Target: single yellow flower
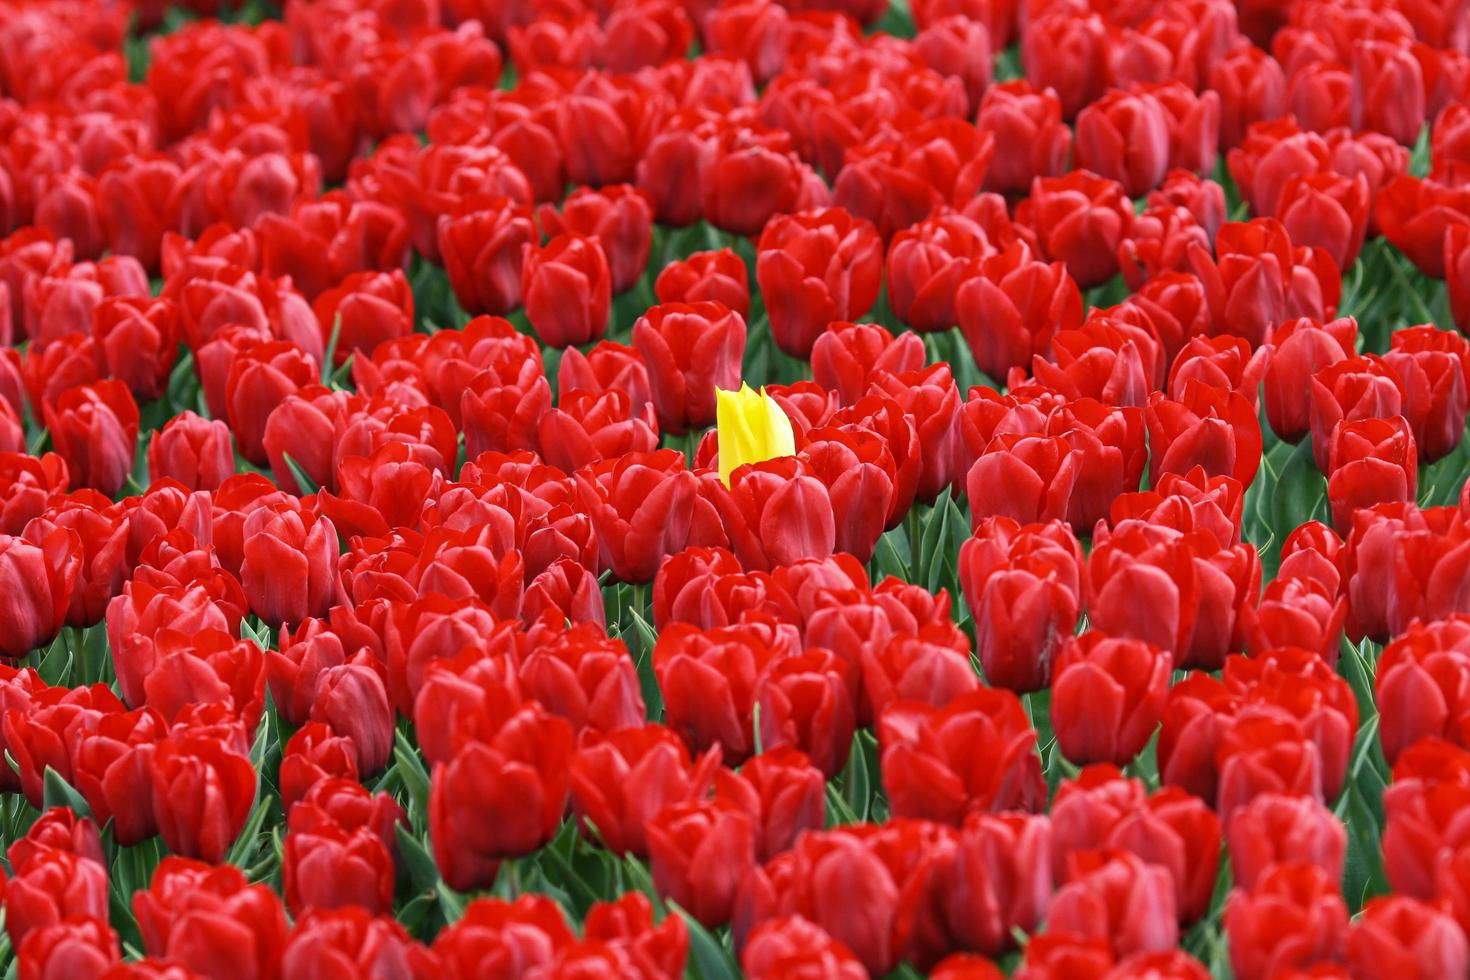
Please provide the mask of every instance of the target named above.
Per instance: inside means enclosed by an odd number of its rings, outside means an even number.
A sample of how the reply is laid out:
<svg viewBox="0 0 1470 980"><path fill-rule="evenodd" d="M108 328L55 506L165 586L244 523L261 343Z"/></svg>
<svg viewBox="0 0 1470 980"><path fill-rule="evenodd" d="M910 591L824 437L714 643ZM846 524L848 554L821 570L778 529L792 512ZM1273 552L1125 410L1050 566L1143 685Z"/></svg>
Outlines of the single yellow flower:
<svg viewBox="0 0 1470 980"><path fill-rule="evenodd" d="M741 465L795 454L794 432L790 420L775 400L768 395L763 386L758 393L743 382L739 391L716 389L719 470L721 480L728 488L732 472Z"/></svg>

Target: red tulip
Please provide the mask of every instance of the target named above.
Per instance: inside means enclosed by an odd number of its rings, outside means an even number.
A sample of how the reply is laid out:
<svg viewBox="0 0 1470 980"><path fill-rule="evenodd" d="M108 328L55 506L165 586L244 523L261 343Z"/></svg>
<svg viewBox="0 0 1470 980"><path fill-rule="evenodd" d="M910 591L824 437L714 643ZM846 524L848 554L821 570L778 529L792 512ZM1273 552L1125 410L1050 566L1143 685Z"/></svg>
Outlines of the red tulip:
<svg viewBox="0 0 1470 980"><path fill-rule="evenodd" d="M1335 882L1324 871L1312 865L1280 864L1263 874L1249 889L1238 888L1231 893L1224 914L1229 937L1231 962L1237 976L1245 980L1275 976L1286 970L1304 969L1318 963L1339 960L1344 953L1348 930L1347 910Z"/></svg>
<svg viewBox="0 0 1470 980"><path fill-rule="evenodd" d="M1176 401L1157 393L1151 396L1146 410L1150 447L1150 482L1156 485L1164 473L1184 474L1198 465L1210 476L1230 476L1243 486L1249 486L1259 466L1262 449L1262 438L1256 413L1247 399L1238 392L1192 380L1184 384L1180 400Z"/></svg>
<svg viewBox="0 0 1470 980"><path fill-rule="evenodd" d="M566 197L560 213L548 205L541 205L538 216L547 235L553 237L567 233L596 238L604 249L609 270L612 293L618 294L626 291L638 282L648 264L653 216L653 210L647 196L628 184L616 184L597 189L579 188Z"/></svg>
<svg viewBox="0 0 1470 980"><path fill-rule="evenodd" d="M1346 848L1346 833L1343 823L1321 803L1308 797L1279 794L1262 794L1234 813L1228 825L1228 840L1232 874L1238 887L1249 890L1279 863L1315 864L1333 881L1341 879Z"/></svg>
<svg viewBox="0 0 1470 980"><path fill-rule="evenodd" d="M1461 927L1444 911L1406 896L1380 896L1365 903L1361 916L1354 920L1347 938L1346 961L1352 974L1365 980L1387 980L1391 977L1425 977L1457 975L1470 967L1470 951Z"/></svg>
<svg viewBox="0 0 1470 980"><path fill-rule="evenodd" d="M1358 509L1381 503L1411 502L1416 498L1418 483L1418 459L1413 435L1406 420L1401 415L1387 419L1374 418L1340 422L1334 427L1329 445L1328 494L1335 527L1351 530L1353 513Z"/></svg>
<svg viewBox="0 0 1470 980"><path fill-rule="evenodd" d="M1160 184L1170 166L1170 118L1160 101L1151 94L1113 90L1084 108L1077 114L1077 162L1080 167L1121 183L1127 197L1140 197Z"/></svg>
<svg viewBox="0 0 1470 980"><path fill-rule="evenodd" d="M654 883L665 898L677 903L708 929L716 927L731 919L736 891L745 873L755 862L755 826L750 817L732 803L715 801L672 804L646 824Z"/></svg>
<svg viewBox="0 0 1470 980"><path fill-rule="evenodd" d="M1280 64L1262 49L1249 45L1240 45L1221 57L1208 70L1208 88L1219 93L1222 106L1220 144L1227 149L1240 144L1252 122L1280 118L1286 104L1286 78Z"/></svg>
<svg viewBox="0 0 1470 980"><path fill-rule="evenodd" d="M568 767L573 752L571 726L532 704L513 715L490 742L469 741L460 746L452 760L434 770L430 799L430 822L436 862L447 884L461 891L486 887L493 881L501 859L527 855L551 839L561 819L569 789Z"/></svg>
<svg viewBox="0 0 1470 980"><path fill-rule="evenodd" d="M1052 691L1053 720L1059 748L1074 763L1110 762L1124 766L1144 748L1162 716L1172 666L1170 654L1143 641L1114 639L1093 630L1062 644L1057 653Z"/></svg>
<svg viewBox="0 0 1470 980"><path fill-rule="evenodd" d="M1305 318L1288 320L1275 328L1270 340L1275 349L1267 366L1264 381L1264 398L1268 423L1279 439L1289 442L1297 442L1310 432L1311 380L1319 371L1354 355L1357 332L1356 319L1345 317L1324 324Z"/></svg>
<svg viewBox="0 0 1470 980"><path fill-rule="evenodd" d="M522 298L523 251L535 241L536 236L530 208L508 199L472 194L464 198L451 213L440 218L437 233L437 244L456 299L462 308L473 315L504 316L520 306Z"/></svg>
<svg viewBox="0 0 1470 980"><path fill-rule="evenodd" d="M765 920L750 933L741 956L741 968L750 980L772 980L797 975L819 976L833 980L859 980L868 975L861 963L848 947L834 939L819 926L798 915Z"/></svg>
<svg viewBox="0 0 1470 980"><path fill-rule="evenodd" d="M411 938L396 921L385 916L374 916L360 908L347 907L333 910L311 910L297 919L282 956L281 973L282 980L305 980L339 967L362 971L377 969L396 972L401 976L427 980L437 972L437 965L426 950Z"/></svg>
<svg viewBox="0 0 1470 980"><path fill-rule="evenodd" d="M1115 956L1123 957L1140 952L1160 952L1172 948L1179 940L1173 888L1167 871L1157 865L1147 864L1127 851L1084 850L1070 854L1065 884L1053 895L1047 916L1049 930L1107 941Z"/></svg>
<svg viewBox="0 0 1470 980"><path fill-rule="evenodd" d="M646 823L670 804L697 800L707 793L721 754L713 748L692 762L683 742L665 726L650 725L607 733L590 733L571 762L571 788L573 808L587 826L611 851L647 856Z"/></svg>
<svg viewBox="0 0 1470 980"><path fill-rule="evenodd" d="M881 241L872 224L837 207L776 217L763 230L757 248L756 279L767 302L772 333L779 347L793 357L810 358L813 343L829 322L859 319L870 309L876 299L882 274L883 250Z"/></svg>
<svg viewBox="0 0 1470 980"><path fill-rule="evenodd" d="M1365 39L1353 44L1351 61L1352 81L1350 102L1351 122L1354 130L1372 129L1390 136L1402 145L1411 146L1416 141L1427 116L1424 96L1425 88L1421 66L1407 44Z"/></svg>
<svg viewBox="0 0 1470 980"><path fill-rule="evenodd" d="M1083 579L1081 549L1068 528L1059 521L1022 526L1007 517L992 517L978 524L973 538L962 545L959 555L959 576L976 628L977 653L989 684L1021 692L1039 690L1049 683L1051 666L1058 644L1076 628Z"/></svg>
<svg viewBox="0 0 1470 980"><path fill-rule="evenodd" d="M1016 222L1034 230L1043 254L1050 260L1064 263L1068 272L1082 289L1100 285L1118 272L1118 245L1127 234L1135 214L1120 184L1085 170L1077 170L1063 177L1038 177L1033 181L1030 196L1017 207Z"/></svg>
<svg viewBox="0 0 1470 980"><path fill-rule="evenodd" d="M243 558L240 577L253 611L270 624L296 624L310 616L325 615L331 603L338 548L335 529L331 521L291 507L258 507L245 519Z"/></svg>
<svg viewBox="0 0 1470 980"><path fill-rule="evenodd" d="M975 274L960 285L956 294L956 306L960 327L981 370L993 378L1004 378L1013 367L1027 367L1032 356L1046 351L1056 331L1075 328L1081 325L1082 304L1078 285L1060 262L1046 263L1035 260L1025 244L1012 243L1000 254L981 260Z"/></svg>
<svg viewBox="0 0 1470 980"><path fill-rule="evenodd" d="M213 734L187 732L171 735L159 743L152 760L152 804L163 840L173 853L214 862L221 861L245 825L257 794L257 774L247 754L218 740Z"/></svg>
<svg viewBox="0 0 1470 980"><path fill-rule="evenodd" d="M899 320L922 332L946 331L957 322L955 300L957 287L968 277L972 259L981 258L993 251L987 236L978 223L958 213L941 211L896 233L889 246L886 265L890 305Z"/></svg>
<svg viewBox="0 0 1470 980"><path fill-rule="evenodd" d="M16 537L0 536L0 580L6 583L0 593L6 597L0 605L0 637L0 654L13 659L21 659L33 648L50 641L64 625L84 554L81 540L75 531L58 526L36 542Z"/></svg>
<svg viewBox="0 0 1470 980"><path fill-rule="evenodd" d="M248 885L242 872L230 865L211 867L199 861L169 855L156 868L150 888L136 892L131 901L147 953L202 975L226 976L243 980L262 980L277 975L288 929L279 897L265 884Z"/></svg>
<svg viewBox="0 0 1470 980"><path fill-rule="evenodd" d="M1036 737L1015 695L1008 691L982 687L956 699L940 710L917 702L900 702L889 707L878 721L883 777L895 815L928 818L958 826L968 812L1036 808L1044 792L1034 747Z"/></svg>
<svg viewBox="0 0 1470 980"><path fill-rule="evenodd" d="M757 858L763 862L791 849L801 832L823 829L825 821L825 777L804 753L789 747L777 747L755 756L744 764L739 771L720 769L715 773L715 800L732 804L748 815L756 831Z"/></svg>
<svg viewBox="0 0 1470 980"><path fill-rule="evenodd" d="M1470 381L1464 366L1470 350L1459 335L1425 325L1395 331L1391 339L1392 349L1383 357L1403 382L1409 396L1404 402L1405 414L1413 431L1421 462L1428 463L1442 458L1457 447L1463 435L1464 406L1470 397L1462 392Z"/></svg>
<svg viewBox="0 0 1470 980"><path fill-rule="evenodd" d="M742 319L748 318L750 301L747 270L743 260L730 248L715 251L694 252L682 260L669 263L659 272L654 284L654 290L660 304L718 302L739 314Z"/></svg>
<svg viewBox="0 0 1470 980"><path fill-rule="evenodd" d="M482 898L469 903L462 918L438 934L432 947L440 971L451 980L469 980L474 977L512 975L520 971L549 965L559 950L571 946L575 938L555 900L545 895L524 894L513 902L494 898Z"/></svg>
<svg viewBox="0 0 1470 980"><path fill-rule="evenodd" d="M1365 235L1372 202L1369 185L1361 174L1351 178L1327 172L1290 178L1283 187L1275 214L1295 245L1322 247L1341 270L1348 270L1356 261Z"/></svg>
<svg viewBox="0 0 1470 980"><path fill-rule="evenodd" d="M752 624L704 630L686 624L673 624L662 631L653 655L654 670L663 693L668 725L683 737L693 751L704 751L718 743L726 760L737 764L752 753L754 742L752 721L757 682L777 656L786 650L791 637L778 638L779 647Z"/></svg>
<svg viewBox="0 0 1470 980"><path fill-rule="evenodd" d="M69 389L43 406L44 419L58 454L66 462L75 485L96 489L108 496L115 496L122 488L132 469L139 428L138 407L125 384L115 379Z"/></svg>
<svg viewBox="0 0 1470 980"><path fill-rule="evenodd" d="M544 247L527 246L522 273L522 291L525 298L527 318L543 343L553 348L585 344L598 339L606 330L611 292L611 283L608 262L599 239L565 232L553 238Z"/></svg>
<svg viewBox="0 0 1470 980"><path fill-rule="evenodd" d="M1062 106L1054 90L1035 87L1023 78L990 85L981 101L976 126L983 132L993 133L998 144L1008 150L996 155L987 171L983 187L985 191L1012 194L1027 191L1035 177L1059 177L1066 172L1072 143L1072 133L1062 122Z"/></svg>
<svg viewBox="0 0 1470 980"><path fill-rule="evenodd" d="M32 930L17 951L18 975L47 980L65 978L98 978L110 973L109 968L120 961L120 953L116 935L104 919L72 914L54 924Z"/></svg>
<svg viewBox="0 0 1470 980"><path fill-rule="evenodd" d="M745 321L739 314L716 302L689 303L669 303L650 308L633 326L633 342L647 367L652 397L661 431L674 435L712 424L715 418L715 389L737 390L746 341Z"/></svg>
<svg viewBox="0 0 1470 980"><path fill-rule="evenodd" d="M178 308L171 299L147 299L131 296L113 296L102 300L92 309L92 333L107 374L124 382L138 400L154 400L163 395L178 352L180 321Z"/></svg>
<svg viewBox="0 0 1470 980"><path fill-rule="evenodd" d="M852 405L865 393L878 372L897 374L918 370L924 366L925 354L922 339L913 333L905 331L895 336L878 323L847 323L839 321L830 324L814 343L811 358L813 377L819 385L837 393L843 405Z"/></svg>

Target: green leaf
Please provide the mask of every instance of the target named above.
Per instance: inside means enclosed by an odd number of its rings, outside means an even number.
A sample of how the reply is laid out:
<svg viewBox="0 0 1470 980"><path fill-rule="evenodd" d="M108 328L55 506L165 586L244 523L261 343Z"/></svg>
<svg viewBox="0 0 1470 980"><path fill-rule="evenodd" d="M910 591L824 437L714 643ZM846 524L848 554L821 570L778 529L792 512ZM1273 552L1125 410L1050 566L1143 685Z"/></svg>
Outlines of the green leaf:
<svg viewBox="0 0 1470 980"><path fill-rule="evenodd" d="M871 796L872 791L865 743L863 733L859 732L854 734L848 762L844 776L845 801L860 823L866 821L870 818Z"/></svg>
<svg viewBox="0 0 1470 980"><path fill-rule="evenodd" d="M434 886L447 923L451 924L459 920L463 916L466 903L464 896L450 888L441 880Z"/></svg>
<svg viewBox="0 0 1470 980"><path fill-rule="evenodd" d="M429 892L439 883L440 876L432 855L423 843L409 831L401 822L395 828L397 843L413 890L417 892Z"/></svg>
<svg viewBox="0 0 1470 980"><path fill-rule="evenodd" d="M90 807L80 793L65 780L58 771L48 765L45 769L43 779L43 811L59 807L67 807L79 816L91 817Z"/></svg>
<svg viewBox="0 0 1470 980"><path fill-rule="evenodd" d="M333 376L333 369L336 352L340 340L341 326L341 318L340 313L334 318L332 329L320 368L321 383L325 386L331 387Z"/></svg>
<svg viewBox="0 0 1470 980"><path fill-rule="evenodd" d="M393 753L396 769L409 795L411 804L419 814L426 814L430 792L430 776L419 753L402 731L395 732L395 743Z"/></svg>
<svg viewBox="0 0 1470 980"><path fill-rule="evenodd" d="M691 958L689 966L691 975L698 980L736 980L742 975L730 950L710 933L707 929L685 910L671 901L669 907L684 920L689 930Z"/></svg>
<svg viewBox="0 0 1470 980"><path fill-rule="evenodd" d="M309 496L318 492L319 487L290 454L283 454L286 465L293 479L299 488L301 496Z"/></svg>
<svg viewBox="0 0 1470 980"><path fill-rule="evenodd" d="M247 869L253 860L259 844L260 831L268 812L271 801L271 797L262 795L258 799L241 832L230 849L226 862L242 869Z"/></svg>
<svg viewBox="0 0 1470 980"><path fill-rule="evenodd" d="M53 687L70 687L73 658L63 635L58 635L57 639L47 649L37 667L37 672L44 682Z"/></svg>

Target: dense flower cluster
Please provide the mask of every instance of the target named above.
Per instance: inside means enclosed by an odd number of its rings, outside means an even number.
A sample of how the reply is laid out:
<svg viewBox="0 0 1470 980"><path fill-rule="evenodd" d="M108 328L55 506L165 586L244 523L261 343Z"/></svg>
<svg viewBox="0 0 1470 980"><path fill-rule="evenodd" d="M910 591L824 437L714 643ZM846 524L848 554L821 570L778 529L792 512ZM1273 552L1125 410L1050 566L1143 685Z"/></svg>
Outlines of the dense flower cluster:
<svg viewBox="0 0 1470 980"><path fill-rule="evenodd" d="M945 979L1470 977L1470 340L1470 233L1470 5L1457 0L289 0L0 0L0 709L3 948L21 978L674 978L859 979L907 969Z"/></svg>

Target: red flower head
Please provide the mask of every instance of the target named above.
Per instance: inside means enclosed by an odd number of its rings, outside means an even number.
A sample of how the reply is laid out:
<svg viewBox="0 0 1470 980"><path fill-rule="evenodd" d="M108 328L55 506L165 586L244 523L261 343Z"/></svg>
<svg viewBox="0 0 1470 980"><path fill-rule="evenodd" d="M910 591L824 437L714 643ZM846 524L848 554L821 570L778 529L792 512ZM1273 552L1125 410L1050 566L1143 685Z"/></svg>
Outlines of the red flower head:
<svg viewBox="0 0 1470 980"><path fill-rule="evenodd" d="M1243 486L1250 485L1261 462L1262 438L1257 415L1249 400L1239 392L1193 380L1185 382L1178 401L1157 392L1151 396L1145 414L1152 453L1150 460L1150 483L1157 485L1165 473L1183 475L1198 466L1211 476L1230 476Z"/></svg>
<svg viewBox="0 0 1470 980"><path fill-rule="evenodd" d="M669 263L658 274L653 288L660 304L680 303L691 304L709 301L721 303L744 318L748 318L750 301L747 270L743 260L732 249L696 252L681 260Z"/></svg>
<svg viewBox="0 0 1470 980"><path fill-rule="evenodd" d="M943 210L897 232L889 245L886 264L890 305L896 318L920 332L942 332L957 324L956 290L971 274L971 261L992 254L994 249L984 228L977 222L959 213Z"/></svg>
<svg viewBox="0 0 1470 980"><path fill-rule="evenodd" d="M1324 324L1304 317L1289 320L1276 327L1270 339L1274 349L1264 377L1264 398L1268 423L1282 441L1297 442L1311 431L1310 424L1312 379L1320 370L1354 356L1357 334L1357 322L1351 317L1340 318Z"/></svg>
<svg viewBox="0 0 1470 980"><path fill-rule="evenodd" d="M1365 236L1372 203L1369 184L1363 175L1348 177L1329 172L1290 177L1282 189L1276 215L1295 245L1322 247L1341 270L1349 269L1356 261Z"/></svg>
<svg viewBox="0 0 1470 980"><path fill-rule="evenodd" d="M82 541L76 532L64 527L57 527L36 541L0 534L0 580L6 583L0 610L0 655L19 660L32 649L53 639L65 623L84 557Z"/></svg>
<svg viewBox="0 0 1470 980"><path fill-rule="evenodd" d="M1102 284L1118 272L1118 246L1128 232L1134 216L1131 203L1118 183L1085 170L1076 170L1063 177L1038 177L1033 182L1030 196L1017 207L1016 222L1034 231L1043 254L1050 260L1062 262L1080 287L1088 288Z"/></svg>
<svg viewBox="0 0 1470 980"><path fill-rule="evenodd" d="M1074 631L1080 608L1083 579L1081 548L1068 527L1060 521L1022 526L1008 517L991 517L979 523L973 538L963 544L959 553L960 579L976 628L977 653L989 684L1021 692L1042 689L1049 684L1052 662L1059 644Z"/></svg>
<svg viewBox="0 0 1470 980"><path fill-rule="evenodd" d="M1053 895L1047 915L1048 930L1106 941L1115 956L1126 957L1139 952L1165 952L1178 943L1178 926L1173 885L1164 867L1145 862L1133 854L1122 850L1081 850L1069 855L1064 885Z"/></svg>
<svg viewBox="0 0 1470 980"><path fill-rule="evenodd" d="M606 330L610 306L612 287L608 261L600 238L568 232L555 236L544 246L527 245L522 272L522 292L525 298L527 318L543 344L559 348L590 343L600 338Z"/></svg>
<svg viewBox="0 0 1470 980"><path fill-rule="evenodd" d="M440 218L437 233L438 248L457 301L470 314L504 316L522 304L523 251L537 240L530 207L505 198L492 198L472 193L460 201L453 212Z"/></svg>
<svg viewBox="0 0 1470 980"><path fill-rule="evenodd" d="M1338 422L1329 441L1328 492L1335 527L1351 531L1353 513L1360 508L1382 503L1401 502L1410 503L1416 498L1418 483L1418 460L1414 437L1402 415L1387 419L1375 418Z"/></svg>
<svg viewBox="0 0 1470 980"><path fill-rule="evenodd" d="M1215 536L1203 531L1181 532L1164 526L1128 521L1109 534L1098 536L1088 562L1091 593L1088 604L1092 626L1110 635L1144 640L1172 653L1175 666L1219 666L1228 650L1243 647L1244 621L1242 611L1253 607L1259 586L1261 563L1249 543L1223 549Z"/></svg>
<svg viewBox="0 0 1470 980"><path fill-rule="evenodd" d="M1171 118L1160 100L1148 92L1131 92L1115 89L1081 110L1077 116L1077 165L1121 184L1128 197L1140 197L1160 184L1170 166Z"/></svg>
<svg viewBox="0 0 1470 980"><path fill-rule="evenodd" d="M1045 790L1035 749L1036 736L1015 694L1001 689L981 688L954 700L941 710L916 702L900 702L889 707L878 720L883 777L895 815L919 817L959 825L967 813L979 811L1032 810L1041 805Z"/></svg>
<svg viewBox="0 0 1470 980"><path fill-rule="evenodd" d="M1239 45L1220 56L1208 69L1208 88L1219 93L1221 102L1221 122L1220 145L1227 149L1238 146L1245 137L1249 126L1258 121L1275 119L1281 116L1286 106L1286 77L1280 64L1263 50L1252 45Z"/></svg>
<svg viewBox="0 0 1470 980"><path fill-rule="evenodd" d="M1268 793L1258 796L1231 817L1228 828L1228 848L1234 880L1239 887L1249 890L1278 863L1316 864L1333 881L1341 879L1346 849L1346 833L1343 823L1320 802L1309 797Z"/></svg>
<svg viewBox="0 0 1470 980"><path fill-rule="evenodd" d="M123 381L106 380L69 389L43 405L44 419L58 454L66 463L75 485L95 489L108 496L119 494L132 470L139 428L139 408Z"/></svg>
<svg viewBox="0 0 1470 980"><path fill-rule="evenodd" d="M801 832L823 829L825 821L825 777L804 753L789 747L777 747L755 756L744 764L739 771L720 769L715 773L715 801L732 803L749 816L757 834L757 853L760 860L765 861L791 849Z"/></svg>
<svg viewBox="0 0 1470 980"><path fill-rule="evenodd" d="M1224 916L1229 935L1231 962L1237 976L1245 980L1261 980L1295 969L1303 969L1321 962L1338 960L1344 955L1348 931L1348 913L1336 883L1326 872L1312 864L1280 864L1263 874L1249 889L1236 888L1228 900Z"/></svg>
<svg viewBox="0 0 1470 980"><path fill-rule="evenodd" d="M168 856L158 866L149 889L135 893L131 903L148 955L173 962L200 975L226 975L251 980L261 980L278 975L288 929L280 898L265 884L248 885L242 871L228 864L214 867L184 857Z"/></svg>
<svg viewBox="0 0 1470 980"><path fill-rule="evenodd" d="M681 740L665 726L652 724L603 734L594 732L585 737L571 764L572 805L588 833L594 833L609 848L618 854L648 855L645 827L649 820L671 804L698 800L708 793L721 753L714 747L693 761Z"/></svg>
<svg viewBox="0 0 1470 980"><path fill-rule="evenodd" d="M626 582L650 582L665 557L691 546L723 545L726 541L719 511L701 493L699 478L685 469L683 457L676 451L662 450L648 454L627 454L616 460L605 460L577 473L576 480L584 506L589 510L602 551L601 565Z"/></svg>
<svg viewBox="0 0 1470 980"><path fill-rule="evenodd" d="M157 399L163 395L178 352L180 317L176 304L170 299L148 299L132 296L113 296L101 300L92 310L92 332L106 374L124 382L137 399L146 401Z"/></svg>
<svg viewBox="0 0 1470 980"><path fill-rule="evenodd" d="M1356 131L1373 130L1386 134L1404 146L1413 146L1426 120L1425 85L1421 64L1408 44L1384 40L1363 39L1353 45L1351 62L1352 80L1349 103L1352 128Z"/></svg>
<svg viewBox="0 0 1470 980"><path fill-rule="evenodd" d="M715 301L689 303L667 303L650 308L633 326L633 342L646 368L650 394L657 414L660 430L672 435L706 427L715 421L715 389L735 390L739 387L746 337L744 317Z"/></svg>
<svg viewBox="0 0 1470 980"><path fill-rule="evenodd" d="M1173 660L1169 653L1140 640L1114 639L1093 629L1062 644L1056 655L1052 693L1053 722L1059 748L1073 763L1109 762L1125 766L1143 749L1162 718Z"/></svg>
<svg viewBox="0 0 1470 980"><path fill-rule="evenodd" d="M245 825L257 796L257 773L247 753L208 732L190 733L185 729L159 742L152 759L152 806L164 841L173 853L216 863L222 860Z"/></svg>
<svg viewBox="0 0 1470 980"><path fill-rule="evenodd" d="M693 751L704 751L718 743L727 761L737 763L750 755L754 747L753 714L759 681L779 656L793 651L797 640L791 627L773 633L751 623L703 631L687 624L676 623L662 630L653 655L654 670L662 690L669 727L681 735Z"/></svg>
<svg viewBox="0 0 1470 980"><path fill-rule="evenodd" d="M866 220L855 218L839 208L782 216L769 223L758 243L756 278L768 301L773 333L782 349L793 356L808 358L815 340L830 321L854 320L865 314L875 301L882 273L883 249L875 229Z"/></svg>
<svg viewBox="0 0 1470 980"><path fill-rule="evenodd" d="M603 248L609 266L612 293L624 293L639 281L648 263L653 215L648 196L627 184L617 184L598 189L578 188L564 200L560 213L546 204L539 209L538 216L547 235L553 237L568 233L580 236L595 237Z"/></svg>
<svg viewBox="0 0 1470 980"><path fill-rule="evenodd" d="M1445 911L1407 896L1380 896L1365 903L1361 916L1353 922L1347 939L1346 960L1352 974L1368 980L1384 980L1401 975L1397 969L1410 968L1419 976L1451 976L1470 968L1470 953L1463 930Z"/></svg>
<svg viewBox="0 0 1470 980"><path fill-rule="evenodd" d="M568 796L573 745L570 725L532 704L510 717L490 741L466 741L449 761L433 770L429 816L436 863L449 886L461 891L489 887L496 875L501 859L527 855L550 840L561 820Z"/></svg>
<svg viewBox="0 0 1470 980"><path fill-rule="evenodd" d="M1008 149L992 159L982 189L1005 194L1025 193L1035 177L1059 177L1066 172L1072 144L1071 130L1062 123L1062 105L1053 89L1036 87L1024 78L991 85L981 101L976 125L981 131L993 133L997 144Z"/></svg>
<svg viewBox="0 0 1470 980"><path fill-rule="evenodd" d="M734 910L736 893L747 871L755 865L756 827L750 816L733 803L718 801L679 803L667 807L646 824L653 877L660 894L686 910L708 929L728 922Z"/></svg>
<svg viewBox="0 0 1470 980"><path fill-rule="evenodd" d="M1056 331L1078 328L1082 320L1082 302L1078 285L1061 262L1044 263L1022 242L1013 242L998 254L983 259L974 266L974 274L961 283L955 293L958 322L980 369L993 379L1005 378L1012 368L1028 367L1033 356L1046 352Z"/></svg>
<svg viewBox="0 0 1470 980"><path fill-rule="evenodd" d="M1022 36L1022 61L1026 76L1038 89L1053 89L1068 120L1103 94L1104 76L1102 63L1106 38L1106 25L1102 18L1090 13L1082 17L1074 12L1059 9L1029 22Z"/></svg>

